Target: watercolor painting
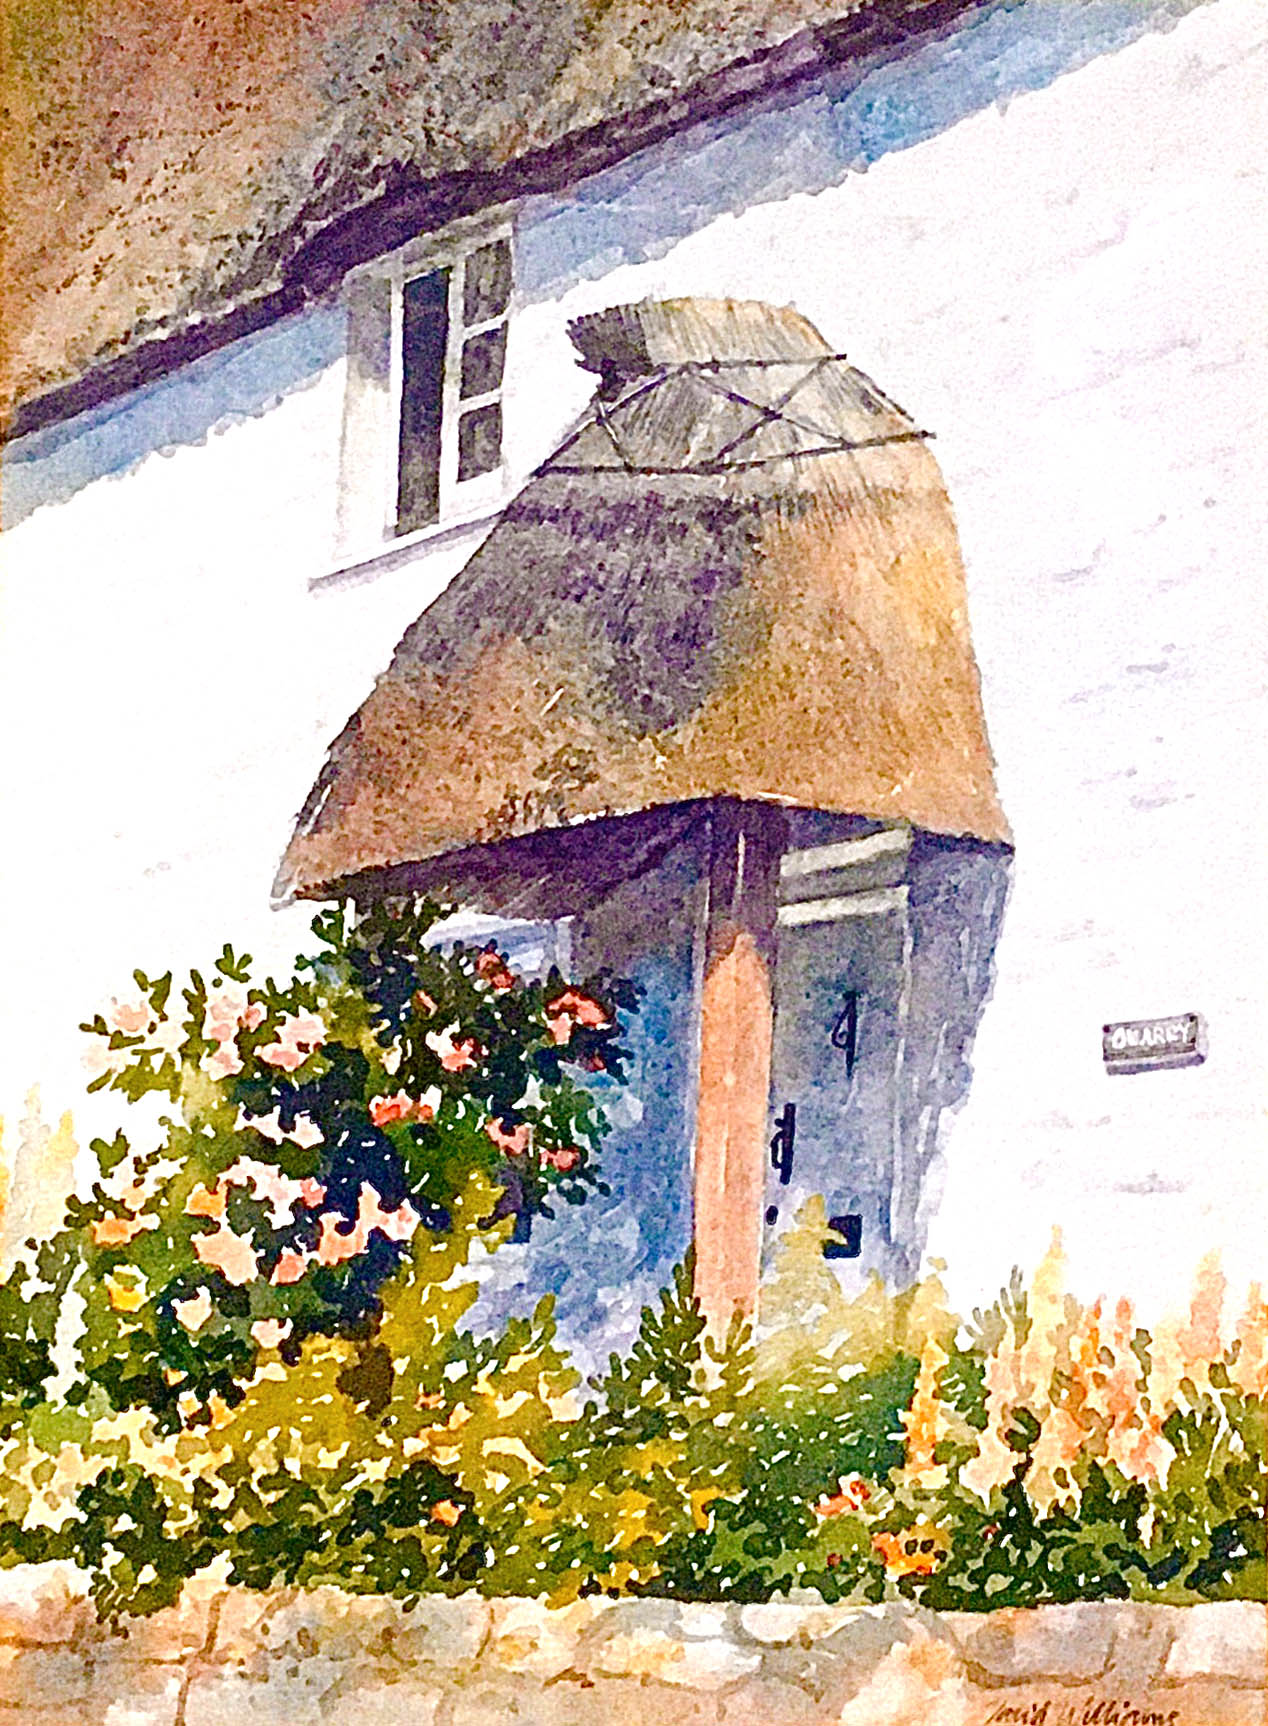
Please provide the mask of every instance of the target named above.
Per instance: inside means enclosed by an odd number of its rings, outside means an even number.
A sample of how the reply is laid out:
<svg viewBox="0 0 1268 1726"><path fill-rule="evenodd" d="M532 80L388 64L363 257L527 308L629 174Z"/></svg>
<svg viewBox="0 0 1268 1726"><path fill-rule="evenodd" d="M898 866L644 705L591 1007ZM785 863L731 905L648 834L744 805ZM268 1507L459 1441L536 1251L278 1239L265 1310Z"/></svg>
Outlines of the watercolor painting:
<svg viewBox="0 0 1268 1726"><path fill-rule="evenodd" d="M16 1721L152 1726L364 1720L366 1726L1254 1726L1268 1707L1268 1328L1263 1034L1268 933L1255 893L1268 843L1262 562L1268 519L1264 0L206 0L10 0L6 7L1 676L6 732L0 1175L0 1714Z"/></svg>

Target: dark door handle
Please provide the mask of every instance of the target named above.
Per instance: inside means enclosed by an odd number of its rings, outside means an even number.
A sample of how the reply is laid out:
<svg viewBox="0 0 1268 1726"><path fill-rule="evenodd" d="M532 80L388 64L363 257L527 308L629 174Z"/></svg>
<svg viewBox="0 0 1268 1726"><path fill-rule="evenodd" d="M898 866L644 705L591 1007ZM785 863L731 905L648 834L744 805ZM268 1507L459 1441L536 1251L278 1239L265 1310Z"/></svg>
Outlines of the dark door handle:
<svg viewBox="0 0 1268 1726"><path fill-rule="evenodd" d="M857 1055L858 1021L859 1017L859 996L857 991L851 990L846 992L844 1005L831 1031L831 1044L845 1053L845 1067L847 1080L852 1077Z"/></svg>
<svg viewBox="0 0 1268 1726"><path fill-rule="evenodd" d="M796 1125L796 1105L788 1102L777 1119L776 1130L770 1142L772 1166L778 1170L781 1185L787 1185L791 1178Z"/></svg>

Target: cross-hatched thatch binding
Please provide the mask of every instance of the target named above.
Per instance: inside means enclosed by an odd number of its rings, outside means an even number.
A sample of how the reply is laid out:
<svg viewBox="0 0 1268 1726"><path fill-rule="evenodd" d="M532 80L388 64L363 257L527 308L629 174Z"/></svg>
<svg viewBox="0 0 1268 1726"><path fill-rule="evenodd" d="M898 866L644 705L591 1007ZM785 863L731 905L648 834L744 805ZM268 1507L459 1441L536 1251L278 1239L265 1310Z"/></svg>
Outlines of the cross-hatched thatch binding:
<svg viewBox="0 0 1268 1726"><path fill-rule="evenodd" d="M531 479L457 578L405 634L386 673L337 739L300 819L279 875L278 895L324 897L374 872L400 870L456 850L712 798L741 798L911 823L937 833L1005 841L967 621L964 576L950 504L924 432L796 312L757 303L692 299L625 306L577 322L571 333L600 386L583 423Z"/></svg>

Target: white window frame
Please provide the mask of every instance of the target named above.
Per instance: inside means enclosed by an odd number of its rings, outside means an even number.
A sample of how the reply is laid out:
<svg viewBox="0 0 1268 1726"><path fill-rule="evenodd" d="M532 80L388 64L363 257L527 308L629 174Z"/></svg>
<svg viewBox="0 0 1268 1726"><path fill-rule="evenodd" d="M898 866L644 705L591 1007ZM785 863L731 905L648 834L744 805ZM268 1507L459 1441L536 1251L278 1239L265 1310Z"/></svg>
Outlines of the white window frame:
<svg viewBox="0 0 1268 1726"><path fill-rule="evenodd" d="M496 389L461 398L462 349L465 339L505 323L509 334L516 303L513 223L509 214L485 215L414 241L348 273L343 290L348 317L348 366L343 418L336 534L336 555L345 563L415 543L492 513L506 496L506 364ZM443 269L449 270L446 343L442 392L438 516L434 521L403 533L397 532L400 422L403 388L404 290L408 280ZM502 239L511 246L512 284L506 311L466 326L463 317L466 262L474 253ZM501 459L491 471L463 481L458 478L459 422L463 414L495 402L502 405Z"/></svg>

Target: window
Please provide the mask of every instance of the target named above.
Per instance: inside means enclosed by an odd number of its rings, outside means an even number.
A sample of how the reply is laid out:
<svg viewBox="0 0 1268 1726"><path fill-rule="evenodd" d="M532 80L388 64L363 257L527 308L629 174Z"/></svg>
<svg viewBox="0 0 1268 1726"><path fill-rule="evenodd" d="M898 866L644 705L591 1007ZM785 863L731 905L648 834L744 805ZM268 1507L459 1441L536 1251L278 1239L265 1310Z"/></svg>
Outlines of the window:
<svg viewBox="0 0 1268 1726"><path fill-rule="evenodd" d="M348 381L344 415L339 534L343 554L371 556L376 545L480 512L500 494L503 455L503 387L512 286L512 250L509 230L484 228L436 241L428 240L358 271L348 284Z"/></svg>

